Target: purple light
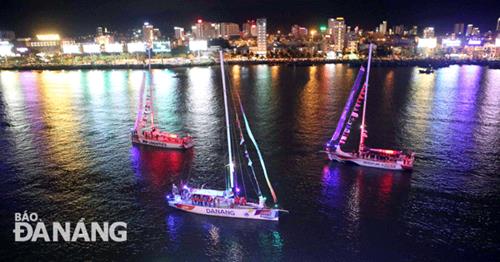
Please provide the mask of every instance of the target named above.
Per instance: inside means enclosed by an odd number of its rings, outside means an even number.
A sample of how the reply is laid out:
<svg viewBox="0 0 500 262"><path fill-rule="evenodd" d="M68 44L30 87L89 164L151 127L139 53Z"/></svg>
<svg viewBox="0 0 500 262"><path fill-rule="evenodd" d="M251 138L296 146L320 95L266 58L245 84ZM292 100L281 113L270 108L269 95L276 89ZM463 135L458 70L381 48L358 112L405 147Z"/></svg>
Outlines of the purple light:
<svg viewBox="0 0 500 262"><path fill-rule="evenodd" d="M184 185L183 188L184 189L188 190L189 189L187 185Z"/></svg>
<svg viewBox="0 0 500 262"><path fill-rule="evenodd" d="M236 187L236 192L239 193L240 191L239 187Z"/></svg>
<svg viewBox="0 0 500 262"><path fill-rule="evenodd" d="M482 41L480 40L475 39L471 39L468 41L468 45L472 46L476 46L481 45Z"/></svg>

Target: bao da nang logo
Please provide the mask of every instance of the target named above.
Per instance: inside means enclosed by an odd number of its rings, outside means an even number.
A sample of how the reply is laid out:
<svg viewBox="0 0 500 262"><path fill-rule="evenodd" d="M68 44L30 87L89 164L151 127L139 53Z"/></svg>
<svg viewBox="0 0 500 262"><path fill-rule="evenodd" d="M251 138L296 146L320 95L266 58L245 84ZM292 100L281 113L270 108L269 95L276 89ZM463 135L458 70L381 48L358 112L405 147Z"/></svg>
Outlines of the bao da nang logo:
<svg viewBox="0 0 500 262"><path fill-rule="evenodd" d="M39 241L50 242L75 242L79 241L88 242L94 242L98 241L109 242L107 241L123 242L127 240L127 224L124 222L94 222L86 223L84 218L80 219L77 223L65 222L52 222L49 227L39 218L37 213L29 213L26 211L23 213L15 213L14 241L19 242L35 242Z"/></svg>

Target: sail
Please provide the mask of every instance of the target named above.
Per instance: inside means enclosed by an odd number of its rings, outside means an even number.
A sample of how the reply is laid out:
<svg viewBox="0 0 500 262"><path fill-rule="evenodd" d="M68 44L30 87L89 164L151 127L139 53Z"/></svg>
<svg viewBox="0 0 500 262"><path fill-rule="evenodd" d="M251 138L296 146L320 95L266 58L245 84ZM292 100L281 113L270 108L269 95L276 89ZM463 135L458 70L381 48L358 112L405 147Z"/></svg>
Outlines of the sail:
<svg viewBox="0 0 500 262"><path fill-rule="evenodd" d="M360 85L361 82L365 71L365 67L361 66L350 93L347 101L344 107L344 109L338 122L337 127L333 135L328 144L328 146L336 146L339 141L341 134L345 128L346 119L352 107L354 100L354 98L359 91L362 85Z"/></svg>
<svg viewBox="0 0 500 262"><path fill-rule="evenodd" d="M143 102L144 92L146 81L146 77L144 73L143 78L143 80L141 84L141 87L139 97L138 112L136 120L134 126L134 130L138 130L139 124L142 118L143 112Z"/></svg>

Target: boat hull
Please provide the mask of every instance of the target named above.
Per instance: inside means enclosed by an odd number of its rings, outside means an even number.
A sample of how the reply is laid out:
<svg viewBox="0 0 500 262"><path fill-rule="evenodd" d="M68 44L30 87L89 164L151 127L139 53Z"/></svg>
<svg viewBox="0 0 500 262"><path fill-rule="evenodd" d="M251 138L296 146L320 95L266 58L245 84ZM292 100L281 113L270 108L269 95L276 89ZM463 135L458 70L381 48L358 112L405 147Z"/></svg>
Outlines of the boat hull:
<svg viewBox="0 0 500 262"><path fill-rule="evenodd" d="M381 161L356 157L355 157L348 153L342 152L343 153L332 152L328 152L328 156L330 160L334 161L343 162L347 162L355 164L360 166L376 168L382 169L393 170L411 170L413 167L403 165L402 161Z"/></svg>
<svg viewBox="0 0 500 262"><path fill-rule="evenodd" d="M168 200L168 205L173 208L183 211L196 214L212 216L223 217L260 220L275 221L279 221L279 211L274 209L258 208L248 207L250 208L225 208L206 206L202 206L185 203L175 200Z"/></svg>
<svg viewBox="0 0 500 262"><path fill-rule="evenodd" d="M167 149L175 149L184 150L193 147L193 143L181 143L161 142L153 140L143 139L138 138L136 137L132 137L132 142L133 144L137 144L155 147Z"/></svg>

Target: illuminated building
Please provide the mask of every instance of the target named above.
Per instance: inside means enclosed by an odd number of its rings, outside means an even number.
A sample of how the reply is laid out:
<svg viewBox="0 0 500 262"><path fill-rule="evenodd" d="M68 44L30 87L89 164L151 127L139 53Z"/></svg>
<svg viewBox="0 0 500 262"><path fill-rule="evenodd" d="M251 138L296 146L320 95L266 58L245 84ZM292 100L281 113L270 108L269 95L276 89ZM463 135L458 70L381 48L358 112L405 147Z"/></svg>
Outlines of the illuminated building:
<svg viewBox="0 0 500 262"><path fill-rule="evenodd" d="M496 31L499 32L500 32L500 18L498 18L497 22Z"/></svg>
<svg viewBox="0 0 500 262"><path fill-rule="evenodd" d="M143 41L150 47L152 44L154 40L154 29L153 25L152 25L147 22L145 22L142 29L143 37Z"/></svg>
<svg viewBox="0 0 500 262"><path fill-rule="evenodd" d="M464 31L464 23L456 23L454 26L454 32L455 36L459 37L463 35Z"/></svg>
<svg viewBox="0 0 500 262"><path fill-rule="evenodd" d="M404 33L404 25L397 25L396 27L395 25L394 33L397 35L403 35Z"/></svg>
<svg viewBox="0 0 500 262"><path fill-rule="evenodd" d="M331 32L333 43L335 53L336 52L343 52L345 39L345 35L346 27L345 22L343 17L338 17L334 19L329 19L329 26L331 26Z"/></svg>
<svg viewBox="0 0 500 262"><path fill-rule="evenodd" d="M427 39L432 38L436 37L435 36L435 34L434 27L425 27L423 31L423 38Z"/></svg>
<svg viewBox="0 0 500 262"><path fill-rule="evenodd" d="M467 27L466 32L466 36L470 36L472 34L473 28L473 24L468 24Z"/></svg>
<svg viewBox="0 0 500 262"><path fill-rule="evenodd" d="M243 24L243 37L247 38L248 37L256 37L257 35L257 27L255 21L256 20L246 20L248 21Z"/></svg>
<svg viewBox="0 0 500 262"><path fill-rule="evenodd" d="M412 25L412 29L409 30L409 34L413 36L416 36L418 33L418 27L414 25L413 27Z"/></svg>
<svg viewBox="0 0 500 262"><path fill-rule="evenodd" d="M199 18L196 24L192 26L192 33L195 39L200 40L206 40L216 38L219 36L219 24L208 22L203 21Z"/></svg>
<svg viewBox="0 0 500 262"><path fill-rule="evenodd" d="M387 21L383 21L379 26L379 32L384 35L387 33Z"/></svg>
<svg viewBox="0 0 500 262"><path fill-rule="evenodd" d="M256 23L257 27L257 54L265 56L267 53L267 25L266 18L259 18Z"/></svg>
<svg viewBox="0 0 500 262"><path fill-rule="evenodd" d="M97 27L96 30L96 35L97 37L109 34L108 29L105 27Z"/></svg>
<svg viewBox="0 0 500 262"><path fill-rule="evenodd" d="M297 39L302 39L307 37L308 33L308 32L307 28L299 26L300 25L293 25L291 29L291 33L294 38Z"/></svg>
<svg viewBox="0 0 500 262"><path fill-rule="evenodd" d="M59 35L57 34L37 34L35 42L30 39L26 42L26 46L38 52L49 53L57 53L61 51L61 39Z"/></svg>
<svg viewBox="0 0 500 262"><path fill-rule="evenodd" d="M471 32L470 36L478 36L480 35L480 31L478 27L473 27Z"/></svg>
<svg viewBox="0 0 500 262"><path fill-rule="evenodd" d="M175 39L184 41L185 35L184 28L180 27L174 27L175 37Z"/></svg>
<svg viewBox="0 0 500 262"><path fill-rule="evenodd" d="M227 39L233 36L239 36L240 34L240 29L238 24L234 23L220 23L220 34L222 37Z"/></svg>

